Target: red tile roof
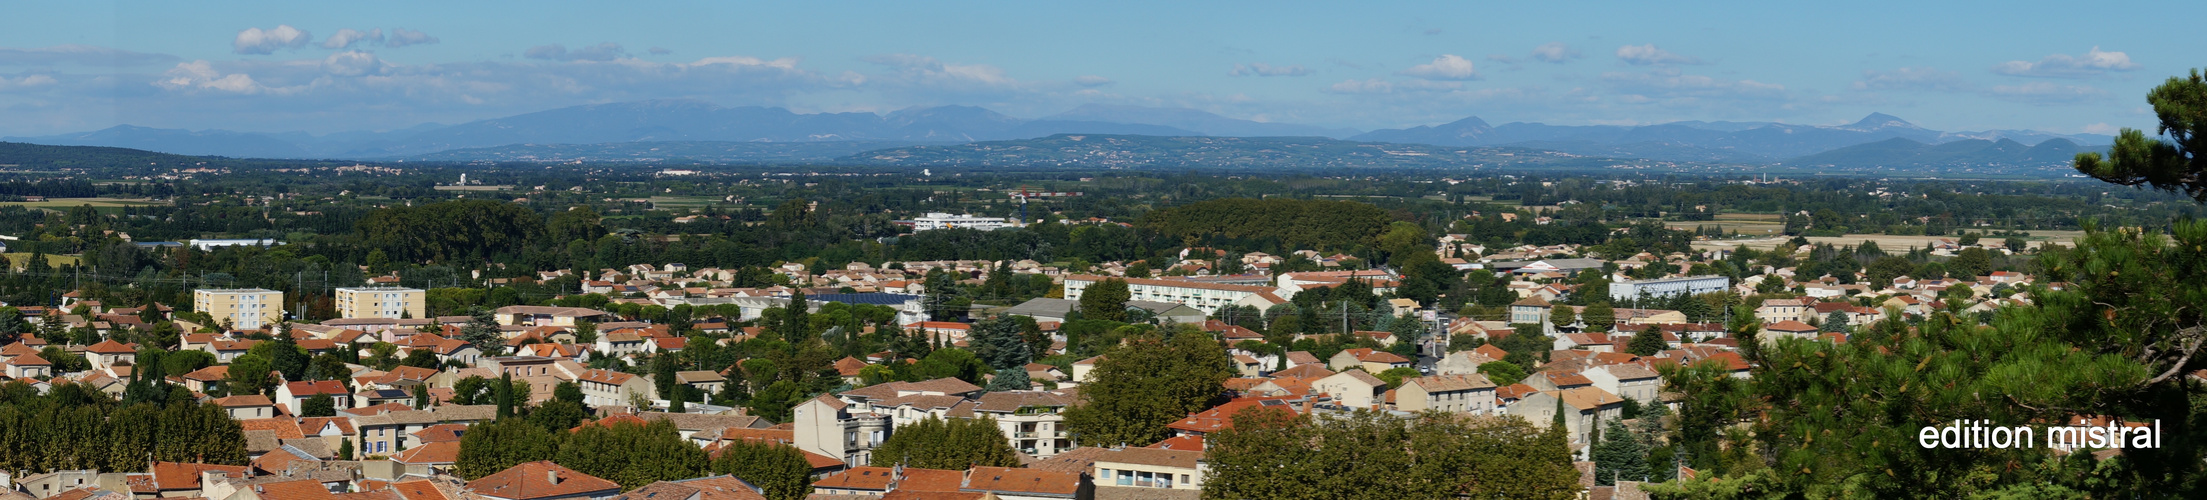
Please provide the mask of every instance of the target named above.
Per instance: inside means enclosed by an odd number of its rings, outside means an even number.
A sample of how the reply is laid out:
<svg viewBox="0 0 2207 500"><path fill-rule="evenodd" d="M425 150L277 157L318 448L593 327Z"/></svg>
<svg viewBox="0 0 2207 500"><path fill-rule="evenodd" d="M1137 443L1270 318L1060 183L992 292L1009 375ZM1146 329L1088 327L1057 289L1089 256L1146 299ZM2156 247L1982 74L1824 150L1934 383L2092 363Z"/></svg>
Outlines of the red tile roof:
<svg viewBox="0 0 2207 500"><path fill-rule="evenodd" d="M578 496L597 492L616 493L621 487L616 483L572 470L549 461L539 461L520 464L499 472L467 483L467 489L479 494L521 500Z"/></svg>
<svg viewBox="0 0 2207 500"><path fill-rule="evenodd" d="M394 454L392 458L398 462L408 464L448 464L455 463L460 449L460 443L456 441L443 441L423 444Z"/></svg>
<svg viewBox="0 0 2207 500"><path fill-rule="evenodd" d="M1030 469L976 466L967 472L962 490L973 491L1075 495L1080 489L1081 475L1076 473L1058 472Z"/></svg>
<svg viewBox="0 0 2207 500"><path fill-rule="evenodd" d="M201 489L201 472L218 472L231 477L243 477L247 472L247 466L227 466L206 464L167 462L153 462L150 469L156 486L160 491Z"/></svg>

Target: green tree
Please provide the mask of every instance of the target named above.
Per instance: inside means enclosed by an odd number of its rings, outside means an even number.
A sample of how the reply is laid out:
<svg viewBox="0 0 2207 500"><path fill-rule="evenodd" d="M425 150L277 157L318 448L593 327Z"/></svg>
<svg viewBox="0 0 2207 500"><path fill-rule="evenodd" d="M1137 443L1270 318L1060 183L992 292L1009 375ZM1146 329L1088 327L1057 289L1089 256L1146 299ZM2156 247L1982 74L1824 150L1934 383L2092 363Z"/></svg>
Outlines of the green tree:
<svg viewBox="0 0 2207 500"><path fill-rule="evenodd" d="M1391 387L1400 387L1402 380L1406 378L1416 378L1423 375L1416 368L1406 367L1395 367L1373 375Z"/></svg>
<svg viewBox="0 0 2207 500"><path fill-rule="evenodd" d="M1986 275L1993 269L1989 252L1982 248L1971 247L1959 251L1954 258L1947 262L1948 269L1965 279L1973 280L1977 277Z"/></svg>
<svg viewBox="0 0 2207 500"><path fill-rule="evenodd" d="M682 437L671 421L657 420L647 424L621 423L610 425L585 425L565 438L553 458L554 462L582 473L610 480L621 485L624 490L631 490L658 481L686 479L702 476L709 468L709 458L705 452Z"/></svg>
<svg viewBox="0 0 2207 500"><path fill-rule="evenodd" d="M934 469L961 470L975 466L1018 467L1020 463L1014 450L993 418L985 417L976 419L962 418L944 420L930 416L911 424L899 427L896 433L873 451L872 465L878 467L902 466Z"/></svg>
<svg viewBox="0 0 2207 500"><path fill-rule="evenodd" d="M1527 376L1525 370L1518 365L1507 361L1492 361L1480 365L1476 370L1498 386L1506 386L1520 382Z"/></svg>
<svg viewBox="0 0 2207 500"><path fill-rule="evenodd" d="M1225 395L1221 385L1234 374L1231 362L1219 342L1205 335L1178 335L1168 341L1153 336L1132 339L1108 351L1078 393L1084 403L1066 411L1065 422L1077 443L1089 446L1101 446L1125 443L1152 443L1167 437L1166 425L1191 413L1206 409L1220 402Z"/></svg>
<svg viewBox="0 0 2207 500"><path fill-rule="evenodd" d="M1092 284L1085 288L1079 301L1080 311L1084 319L1122 322L1126 321L1125 303L1132 298L1126 282L1120 279L1112 278Z"/></svg>
<svg viewBox="0 0 2207 500"><path fill-rule="evenodd" d="M326 394L317 394L308 398L301 403L301 417L333 417L336 411L334 398Z"/></svg>
<svg viewBox="0 0 2207 500"><path fill-rule="evenodd" d="M473 424L463 433L459 451L453 469L454 473L469 480L478 479L522 463L553 459L560 446L561 438L566 433L555 433L517 418Z"/></svg>
<svg viewBox="0 0 2207 500"><path fill-rule="evenodd" d="M812 467L801 451L786 444L736 441L727 443L709 465L713 473L732 475L760 488L767 500L800 500L809 496Z"/></svg>
<svg viewBox="0 0 2207 500"><path fill-rule="evenodd" d="M2107 157L2095 152L2078 153L2073 162L2077 171L2103 181L2128 186L2147 186L2164 191L2185 193L2202 202L2207 202L2207 159L2207 123L2201 112L2207 109L2207 80L2197 68L2186 77L2172 77L2149 92L2146 97L2160 123L2154 138L2139 129L2121 128Z"/></svg>
<svg viewBox="0 0 2207 500"><path fill-rule="evenodd" d="M580 403L556 399L547 401L527 413L526 420L549 431L562 432L572 428L588 419L590 415L589 410Z"/></svg>
<svg viewBox="0 0 2207 500"><path fill-rule="evenodd" d="M1608 303L1604 302L1587 306L1581 315L1589 330L1599 332L1608 332L1616 322L1614 310ZM1559 310L1564 308L1559 306Z"/></svg>
<svg viewBox="0 0 2207 500"><path fill-rule="evenodd" d="M469 321L461 327L458 339L469 343L481 351L483 356L496 356L503 352L505 339L494 314L491 310L479 308L471 314Z"/></svg>
<svg viewBox="0 0 2207 500"><path fill-rule="evenodd" d="M1668 344L1664 339L1660 326L1650 325L1637 332L1627 345L1627 352L1639 356L1652 356L1668 349Z"/></svg>
<svg viewBox="0 0 2207 500"><path fill-rule="evenodd" d="M1314 418L1270 407L1252 407L1233 415L1233 425L1208 437L1204 454L1210 470L1202 489L1205 498L1299 498L1324 499L1405 498L1504 498L1569 499L1579 494L1578 474L1563 443L1518 418L1470 419L1436 412L1401 418L1364 410L1336 418Z"/></svg>
<svg viewBox="0 0 2207 500"><path fill-rule="evenodd" d="M336 456L337 460L349 461L354 459L354 454L355 450L352 440L348 437L341 439L341 443Z"/></svg>
<svg viewBox="0 0 2207 500"><path fill-rule="evenodd" d="M1018 322L1001 316L987 318L973 324L970 330L968 339L975 355L995 371L1017 370L1024 374L1023 367L1034 359L1031 346L1024 337Z"/></svg>
<svg viewBox="0 0 2207 500"><path fill-rule="evenodd" d="M1841 333L1850 331L1850 316L1843 311L1835 311L1825 317L1821 325L1819 325L1819 331L1830 333L1834 332Z"/></svg>
<svg viewBox="0 0 2207 500"><path fill-rule="evenodd" d="M276 386L277 380L273 374L268 360L261 356L249 353L233 358L226 375L225 384L231 395L267 394Z"/></svg>
<svg viewBox="0 0 2207 500"><path fill-rule="evenodd" d="M1032 382L1024 368L1011 368L996 371L984 389L989 392L1031 390Z"/></svg>
<svg viewBox="0 0 2207 500"><path fill-rule="evenodd" d="M1622 419L1610 419L1601 433L1599 443L1589 452L1596 466L1595 479L1598 485L1614 485L1616 481L1645 481L1652 476L1647 461L1647 450L1640 440L1625 427Z"/></svg>
<svg viewBox="0 0 2207 500"><path fill-rule="evenodd" d="M1552 326L1559 330L1569 328L1579 320L1574 308L1566 306L1556 306L1552 308L1550 316L1550 322ZM1592 327L1591 323L1587 326Z"/></svg>

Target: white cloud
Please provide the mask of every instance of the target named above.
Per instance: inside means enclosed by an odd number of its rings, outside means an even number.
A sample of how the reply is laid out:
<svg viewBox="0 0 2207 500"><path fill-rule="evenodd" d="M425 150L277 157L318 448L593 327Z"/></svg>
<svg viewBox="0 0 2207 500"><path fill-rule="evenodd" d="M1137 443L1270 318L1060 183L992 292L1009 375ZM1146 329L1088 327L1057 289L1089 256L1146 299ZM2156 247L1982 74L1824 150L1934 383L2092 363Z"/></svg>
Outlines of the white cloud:
<svg viewBox="0 0 2207 500"><path fill-rule="evenodd" d="M606 42L592 46L588 46L570 50L560 44L534 46L525 51L524 56L533 59L561 61L586 61L601 62L612 61L629 57L623 46L616 43Z"/></svg>
<svg viewBox="0 0 2207 500"><path fill-rule="evenodd" d="M1663 65L1686 64L1703 64L1700 59L1670 52L1659 48L1650 43L1642 45L1625 45L1618 48L1615 53L1616 57L1622 61L1633 65Z"/></svg>
<svg viewBox="0 0 2207 500"><path fill-rule="evenodd" d="M983 89L1010 89L1020 87L1021 83L1007 76L1002 68L981 64L966 65L945 63L935 58L910 54L886 54L865 58L866 61L890 67L892 72L887 81L905 85L955 91L967 91Z"/></svg>
<svg viewBox="0 0 2207 500"><path fill-rule="evenodd" d="M328 49L348 49L361 42L374 43L381 43L385 38L381 29L373 29L366 31L348 29L341 29L336 33L324 40L320 47Z"/></svg>
<svg viewBox="0 0 2207 500"><path fill-rule="evenodd" d="M1710 98L1733 99L1781 99L1787 96L1784 85L1766 83L1750 80L1728 80L1701 75L1685 74L1675 69L1658 69L1642 73L1613 72L1602 74L1602 80L1626 95L1650 98Z"/></svg>
<svg viewBox="0 0 2207 500"><path fill-rule="evenodd" d="M1439 92L1459 90L1463 88L1461 83L1450 81L1413 80L1398 82L1392 82L1376 78L1361 80L1350 79L1320 89L1326 93L1352 95L1365 95L1422 92Z"/></svg>
<svg viewBox="0 0 2207 500"><path fill-rule="evenodd" d="M2038 104L2069 104L2097 100L2105 97L2109 94L2103 89L2085 86L2058 85L2046 82L2034 82L2012 86L2005 85L1993 87L1988 94L1996 98L2016 102Z"/></svg>
<svg viewBox="0 0 2207 500"><path fill-rule="evenodd" d="M2097 45L2081 57L2062 54L2052 54L2036 62L2020 61L2010 61L1994 67L1993 72L2000 74L2014 76L2076 78L2095 76L2112 71L2128 71L2138 69L2139 65L2133 62L2126 53L2102 51Z"/></svg>
<svg viewBox="0 0 2207 500"><path fill-rule="evenodd" d="M1300 65L1275 66L1264 63L1251 63L1247 64L1237 64L1229 74L1231 76L1248 76L1271 77L1279 76L1294 77L1306 76L1314 73L1314 71Z"/></svg>
<svg viewBox="0 0 2207 500"><path fill-rule="evenodd" d="M384 43L385 47L398 48L414 45L436 44L441 40L424 32L395 27L392 34Z"/></svg>
<svg viewBox="0 0 2207 500"><path fill-rule="evenodd" d="M1321 89L1322 92L1338 94L1382 94L1392 92L1392 85L1381 79L1374 78L1363 80L1347 80L1339 82Z"/></svg>
<svg viewBox="0 0 2207 500"><path fill-rule="evenodd" d="M1862 79L1851 84L1851 88L1858 90L1920 90L1943 91L1969 91L1973 87L1956 71L1943 71L1927 67L1903 67L1889 71L1873 70L1864 70Z"/></svg>
<svg viewBox="0 0 2207 500"><path fill-rule="evenodd" d="M1396 74L1428 80L1450 80L1454 81L1469 80L1475 80L1480 78L1472 61L1453 54L1445 54L1428 63L1417 65L1399 72Z"/></svg>
<svg viewBox="0 0 2207 500"><path fill-rule="evenodd" d="M1073 80L1074 84L1086 87L1094 87L1110 85L1116 82L1108 78L1096 75L1082 75Z"/></svg>
<svg viewBox="0 0 2207 500"><path fill-rule="evenodd" d="M174 63L180 59L172 55L134 52L104 47L71 44L34 48L0 48L0 66L50 66L68 64L88 66L132 66Z"/></svg>
<svg viewBox="0 0 2207 500"><path fill-rule="evenodd" d="M339 76L360 76L380 73L385 64L371 53L360 51L345 51L330 55L322 63L323 68L331 74Z"/></svg>
<svg viewBox="0 0 2207 500"><path fill-rule="evenodd" d="M224 74L214 68L207 60L198 60L180 64L164 73L164 78L154 83L158 86L173 90L193 91L198 90L210 90L238 94L248 94L257 93L262 90L261 86L248 75L241 73Z"/></svg>
<svg viewBox="0 0 2207 500"><path fill-rule="evenodd" d="M1579 51L1561 42L1551 42L1536 47L1531 54L1532 58L1545 62L1554 63L1562 63L1572 59L1577 59L1582 57Z"/></svg>
<svg viewBox="0 0 2207 500"><path fill-rule="evenodd" d="M281 48L300 48L308 44L312 37L308 32L286 25L280 25L272 29L249 28L239 32L233 42L234 53L243 54L270 54Z"/></svg>
<svg viewBox="0 0 2207 500"><path fill-rule="evenodd" d="M5 76L0 76L0 91L28 90L33 88L51 86L59 82L50 75L40 74L33 74L12 79Z"/></svg>

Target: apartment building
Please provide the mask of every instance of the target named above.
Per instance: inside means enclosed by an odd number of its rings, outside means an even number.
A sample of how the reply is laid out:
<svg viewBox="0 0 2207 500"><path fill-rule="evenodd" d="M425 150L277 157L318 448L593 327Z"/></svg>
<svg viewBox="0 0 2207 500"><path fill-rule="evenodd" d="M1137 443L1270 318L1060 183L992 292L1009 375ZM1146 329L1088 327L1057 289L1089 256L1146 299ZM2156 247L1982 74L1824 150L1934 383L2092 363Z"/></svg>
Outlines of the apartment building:
<svg viewBox="0 0 2207 500"><path fill-rule="evenodd" d="M218 323L227 323L234 329L249 330L282 321L284 313L282 292L263 289L199 289L194 291L194 310L209 315Z"/></svg>
<svg viewBox="0 0 2207 500"><path fill-rule="evenodd" d="M1197 281L1128 278L1088 275L1071 275L1064 277L1065 299L1077 302L1088 287L1108 279L1122 279L1127 283L1131 301L1145 301L1181 304L1196 309L1207 315L1227 306L1245 305L1264 310L1287 301L1275 293L1276 289L1271 287L1223 284Z"/></svg>
<svg viewBox="0 0 2207 500"><path fill-rule="evenodd" d="M425 318L425 291L420 289L388 287L335 288L334 303L337 314L343 318Z"/></svg>
<svg viewBox="0 0 2207 500"><path fill-rule="evenodd" d="M1695 295L1728 291L1731 285L1730 278L1723 276L1692 276L1658 279L1617 281L1610 284L1608 291L1613 302L1619 304L1630 304L1645 300L1666 299L1680 294Z"/></svg>

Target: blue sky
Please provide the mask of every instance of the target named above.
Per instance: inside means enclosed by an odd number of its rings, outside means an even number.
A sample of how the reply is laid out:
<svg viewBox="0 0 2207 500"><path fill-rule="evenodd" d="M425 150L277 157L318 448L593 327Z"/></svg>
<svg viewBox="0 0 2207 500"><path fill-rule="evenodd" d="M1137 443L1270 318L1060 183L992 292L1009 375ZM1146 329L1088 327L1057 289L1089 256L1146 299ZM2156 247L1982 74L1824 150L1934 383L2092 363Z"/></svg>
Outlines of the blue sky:
<svg viewBox="0 0 2207 500"><path fill-rule="evenodd" d="M637 2L129 2L14 2L0 18L0 135L45 135L127 124L168 128L328 132L464 122L577 104L690 97L725 105L781 106L800 111L889 111L910 106L965 104L1032 119L1091 103L1189 107L1238 118L1368 129L1440 123L1476 115L1492 123L1639 124L1698 119L1836 124L1884 111L1939 130L2032 129L2075 133L2152 127L2142 94L2164 79L2207 63L2207 37L2187 34L2207 13L2207 3L1835 2L1802 7L1775 2L1403 2L1369 5L1358 2Z"/></svg>

